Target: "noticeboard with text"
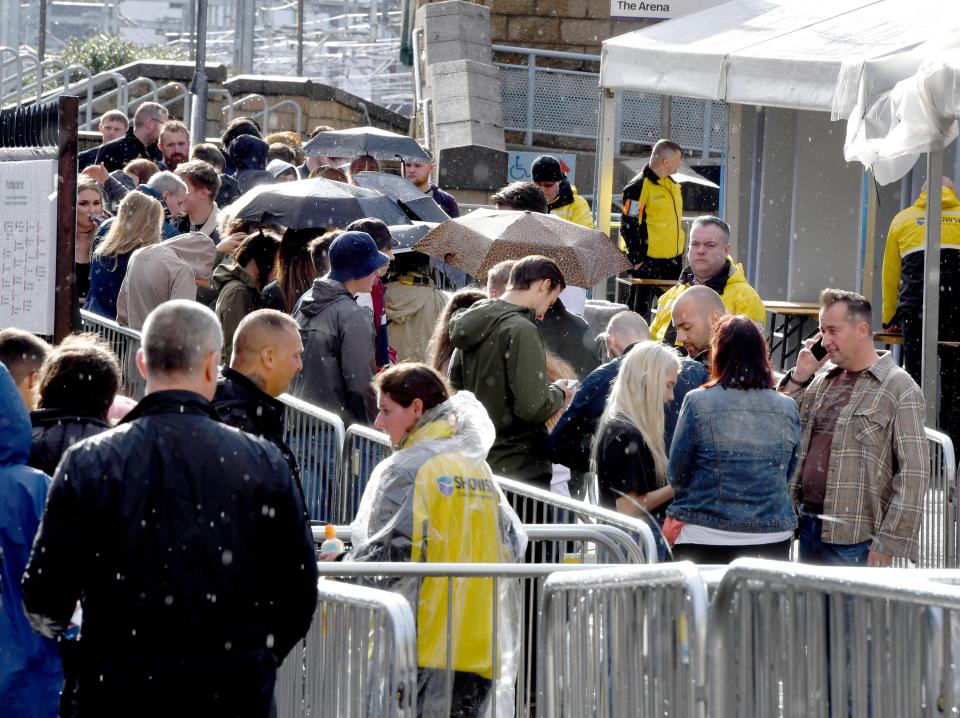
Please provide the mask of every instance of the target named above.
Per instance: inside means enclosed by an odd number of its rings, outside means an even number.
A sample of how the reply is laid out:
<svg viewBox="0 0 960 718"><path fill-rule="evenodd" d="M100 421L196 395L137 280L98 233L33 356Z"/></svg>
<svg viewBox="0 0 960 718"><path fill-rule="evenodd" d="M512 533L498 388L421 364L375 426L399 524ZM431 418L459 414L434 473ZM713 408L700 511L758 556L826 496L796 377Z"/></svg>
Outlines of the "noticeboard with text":
<svg viewBox="0 0 960 718"><path fill-rule="evenodd" d="M57 160L32 160L0 163L0 328L11 326L39 334L50 335L54 334L54 315L56 282L57 202Z"/></svg>
<svg viewBox="0 0 960 718"><path fill-rule="evenodd" d="M727 0L663 0L659 2L648 2L644 0L610 0L610 17L614 19L649 19L664 20L677 18L703 10L720 4Z"/></svg>

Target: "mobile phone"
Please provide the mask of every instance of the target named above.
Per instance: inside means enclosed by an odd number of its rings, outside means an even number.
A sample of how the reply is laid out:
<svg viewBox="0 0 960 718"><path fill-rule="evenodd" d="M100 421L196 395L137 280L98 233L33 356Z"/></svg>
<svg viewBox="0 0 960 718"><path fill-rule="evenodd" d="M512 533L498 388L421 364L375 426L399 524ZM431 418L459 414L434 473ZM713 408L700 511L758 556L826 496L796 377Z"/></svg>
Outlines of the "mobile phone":
<svg viewBox="0 0 960 718"><path fill-rule="evenodd" d="M827 351L824 347L822 337L817 342L810 347L810 351L818 361L822 360L827 354Z"/></svg>

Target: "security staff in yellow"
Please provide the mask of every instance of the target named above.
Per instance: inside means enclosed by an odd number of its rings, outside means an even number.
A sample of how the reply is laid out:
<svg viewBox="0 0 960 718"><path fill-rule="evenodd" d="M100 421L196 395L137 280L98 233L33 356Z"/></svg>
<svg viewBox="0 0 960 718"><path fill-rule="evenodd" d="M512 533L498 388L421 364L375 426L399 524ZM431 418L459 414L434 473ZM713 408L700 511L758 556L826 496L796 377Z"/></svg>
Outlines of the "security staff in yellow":
<svg viewBox="0 0 960 718"><path fill-rule="evenodd" d="M548 212L569 221L593 229L594 225L589 204L577 191L575 186L571 185L558 160L554 157L546 155L536 157L531 167L532 180L543 192L548 204Z"/></svg>
<svg viewBox="0 0 960 718"><path fill-rule="evenodd" d="M353 548L345 559L359 561L489 563L522 562L527 540L518 518L505 500L485 460L496 433L483 405L470 393L463 391L451 397L445 381L435 370L422 364L404 363L384 371L373 381L378 391L378 414L375 425L388 433L396 452L377 466L365 490L352 531ZM453 578L449 604L447 577L389 579L378 586L403 594L416 613L418 640L418 715L424 717L483 716L491 700L497 700L497 715L512 715L512 691L518 663L521 599L518 582L500 581L495 598L493 579ZM494 674L494 620L497 624L498 673Z"/></svg>
<svg viewBox="0 0 960 718"><path fill-rule="evenodd" d="M903 331L904 367L919 384L921 377L923 303L927 190L926 185L914 204L896 215L890 224L882 265L882 310L884 327L889 331ZM960 204L953 181L943 177L941 189L942 212L941 219L940 301L938 337L940 341L960 342ZM960 348L941 346L939 350L941 381L940 428L956 442L960 439L960 358Z"/></svg>
<svg viewBox="0 0 960 718"><path fill-rule="evenodd" d="M681 271L685 242L684 230L682 226L683 208L680 185L671 177L680 168L682 157L680 146L671 140L661 139L654 145L649 163L624 186L620 233L622 244L634 269L628 273L635 278L677 279ZM646 319L657 290L652 287L636 286L631 293L630 306Z"/></svg>
<svg viewBox="0 0 960 718"><path fill-rule="evenodd" d="M714 216L700 216L693 222L688 253L688 266L683 269L677 284L659 298L656 317L650 328L652 339L674 343L675 331L672 325L672 307L676 299L690 287L700 285L709 287L718 293L728 313L746 315L762 326L766 318L766 311L758 294L747 281L742 266L730 257L730 229L726 222Z"/></svg>

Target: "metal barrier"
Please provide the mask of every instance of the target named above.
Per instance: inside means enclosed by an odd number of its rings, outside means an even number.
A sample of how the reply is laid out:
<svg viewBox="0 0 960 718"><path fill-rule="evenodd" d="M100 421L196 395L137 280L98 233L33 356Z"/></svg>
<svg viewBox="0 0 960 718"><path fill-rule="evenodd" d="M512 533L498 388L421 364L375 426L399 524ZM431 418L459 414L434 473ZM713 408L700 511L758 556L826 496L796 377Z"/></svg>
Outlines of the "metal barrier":
<svg viewBox="0 0 960 718"><path fill-rule="evenodd" d="M278 398L285 406L284 419L285 441L297 459L306 506L310 518L315 521L326 520L329 515L331 498L341 471L340 463L345 432L342 420L334 414L287 394L282 394Z"/></svg>
<svg viewBox="0 0 960 718"><path fill-rule="evenodd" d="M329 522L337 524L346 524L351 522L356 515L360 499L375 466L392 452L389 437L384 433L372 428L355 424L348 427L344 438L340 480L332 498L330 517Z"/></svg>
<svg viewBox="0 0 960 718"><path fill-rule="evenodd" d="M879 718L928 715L955 714L960 710L954 688L954 628L960 624L960 588L916 580L917 572L866 569L828 568L746 559L740 559L727 568L710 610L708 638L708 677L710 714L719 718L734 716L781 716L785 718L846 715Z"/></svg>
<svg viewBox="0 0 960 718"><path fill-rule="evenodd" d="M923 519L919 534L920 547L919 568L956 568L958 564L958 509L957 464L952 440L943 433L927 428L926 433L929 445L931 465L930 483L923 502ZM906 561L897 561L898 566L906 566Z"/></svg>
<svg viewBox="0 0 960 718"><path fill-rule="evenodd" d="M318 606L306 638L292 650L278 671L275 694L278 718L307 718L324 715L346 718L374 716L409 718L416 716L417 666L416 628L412 609L404 598L394 593L321 579L318 583L319 597Z"/></svg>
<svg viewBox="0 0 960 718"><path fill-rule="evenodd" d="M81 329L96 334L108 343L118 358L121 371L121 387L120 392L139 401L144 396L146 381L140 374L135 361L137 352L140 347L140 332L120 325L114 321L86 310L81 310Z"/></svg>
<svg viewBox="0 0 960 718"><path fill-rule="evenodd" d="M512 506L524 524L601 524L615 527L629 534L642 549L647 563L656 563L658 555L656 541L649 525L643 520L631 517L575 499L565 497L540 489L519 481L497 476L496 480Z"/></svg>
<svg viewBox="0 0 960 718"><path fill-rule="evenodd" d="M684 562L665 565L628 567L553 575L544 583L540 635L539 706L543 715L557 718L590 716L604 718L624 716L705 716L706 667L707 591L695 565Z"/></svg>
<svg viewBox="0 0 960 718"><path fill-rule="evenodd" d="M596 525L565 525L530 524L522 526L530 542L555 544L563 548L562 563L639 564L646 563L645 557L633 539L625 532L612 526ZM325 540L325 525L315 523L311 528L314 542L319 545ZM347 543L352 539L350 526L335 526L336 536Z"/></svg>
<svg viewBox="0 0 960 718"><path fill-rule="evenodd" d="M493 596L499 595L500 581L520 580L523 584L526 601L535 600L548 576L555 573L594 570L591 566L579 564L497 564L407 563L322 562L317 565L321 576L370 581L377 579L395 581L402 578L415 578L420 579L437 578L446 579L448 597L456 579L492 579ZM528 625L526 630L521 631L517 646L521 659L515 697L515 716L533 716L536 699L536 686L524 677L531 673L535 676L537 659L536 640L531 641L526 638L531 632ZM493 644L495 648L501 632L505 630L516 630L518 626L509 627L499 625L499 621L493 621ZM501 656L494 649L493 666L501 665ZM538 619L539 611L533 610L534 625ZM470 616L460 615L459 620L470 621ZM503 713L494 711L491 715L504 718ZM448 640L454 626L447 627ZM530 612L524 611L523 616L529 616Z"/></svg>

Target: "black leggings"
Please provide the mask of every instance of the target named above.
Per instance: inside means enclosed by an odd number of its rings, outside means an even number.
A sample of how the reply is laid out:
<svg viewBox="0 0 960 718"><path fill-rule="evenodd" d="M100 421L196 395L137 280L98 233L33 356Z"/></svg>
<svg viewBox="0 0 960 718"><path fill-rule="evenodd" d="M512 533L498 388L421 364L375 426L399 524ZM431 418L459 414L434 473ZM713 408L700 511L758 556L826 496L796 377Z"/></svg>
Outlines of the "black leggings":
<svg viewBox="0 0 960 718"><path fill-rule="evenodd" d="M699 564L728 564L738 557L749 557L785 561L789 560L789 552L793 540L789 539L780 542L752 545L713 545L684 543L674 545L672 549L674 560L679 561L687 560Z"/></svg>

